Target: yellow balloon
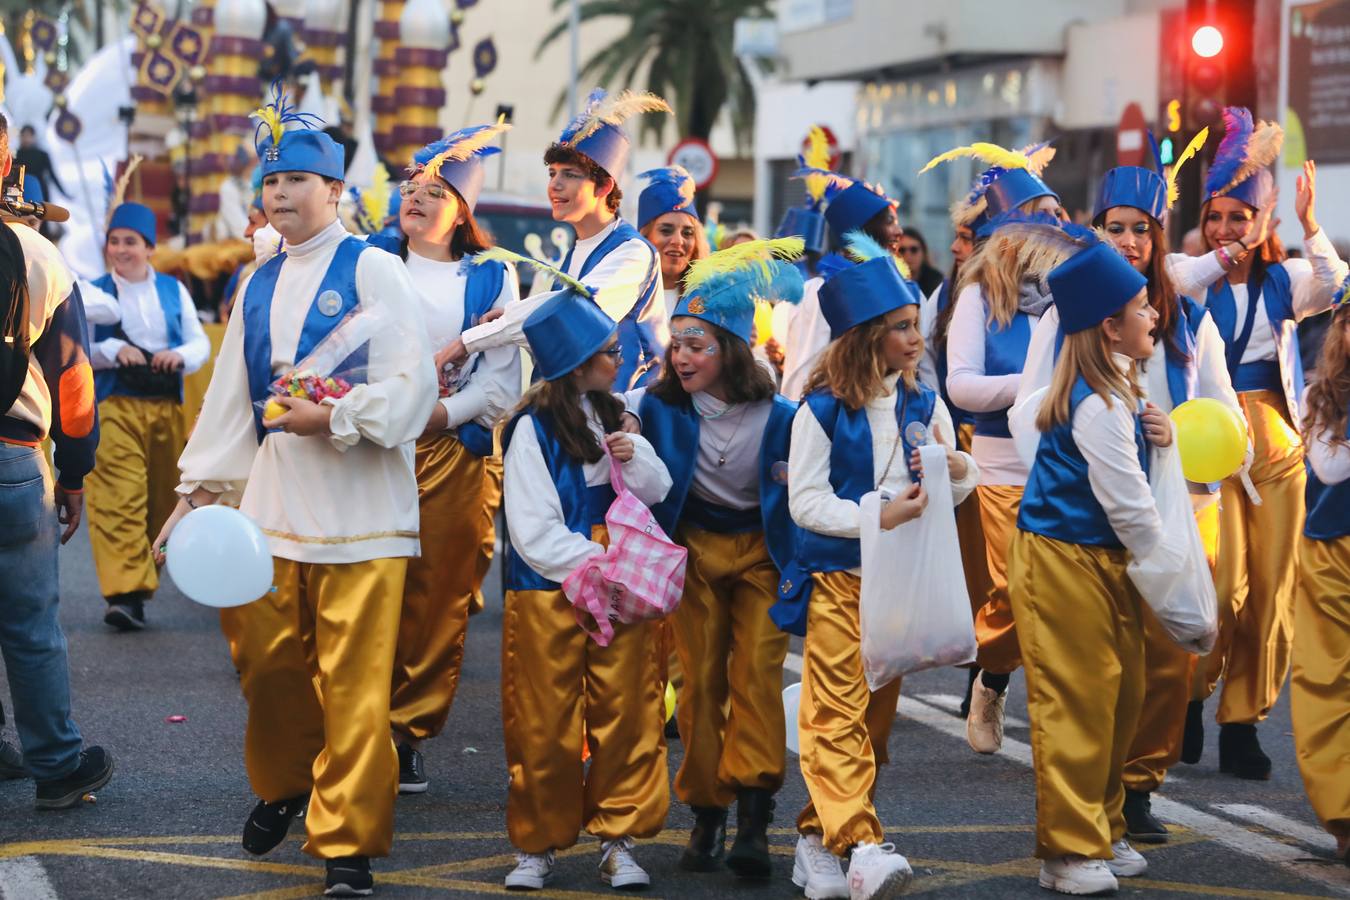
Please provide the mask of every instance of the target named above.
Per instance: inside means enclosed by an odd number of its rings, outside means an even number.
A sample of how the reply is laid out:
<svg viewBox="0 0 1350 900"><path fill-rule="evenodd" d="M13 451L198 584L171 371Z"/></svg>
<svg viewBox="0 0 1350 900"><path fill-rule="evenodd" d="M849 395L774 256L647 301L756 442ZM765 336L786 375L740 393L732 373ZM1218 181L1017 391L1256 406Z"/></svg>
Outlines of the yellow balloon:
<svg viewBox="0 0 1350 900"><path fill-rule="evenodd" d="M1183 473L1189 481L1201 483L1218 482L1235 474L1240 468L1244 459L1248 441L1245 421L1225 404L1212 398L1195 398L1176 407L1171 414L1175 429L1175 438L1180 456Z"/></svg>
<svg viewBox="0 0 1350 900"><path fill-rule="evenodd" d="M668 682L665 688L664 697L665 721L669 721L674 714L676 702L676 692L673 684Z"/></svg>
<svg viewBox="0 0 1350 900"><path fill-rule="evenodd" d="M761 346L772 338L772 326L773 306L765 300L755 300L754 322L756 345Z"/></svg>

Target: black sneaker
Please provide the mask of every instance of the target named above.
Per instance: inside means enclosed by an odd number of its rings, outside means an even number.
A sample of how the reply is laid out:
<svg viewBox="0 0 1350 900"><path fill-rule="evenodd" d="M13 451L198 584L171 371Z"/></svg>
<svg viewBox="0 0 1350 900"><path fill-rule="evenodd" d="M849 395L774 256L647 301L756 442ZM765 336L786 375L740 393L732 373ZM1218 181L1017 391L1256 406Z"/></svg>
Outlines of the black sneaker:
<svg viewBox="0 0 1350 900"><path fill-rule="evenodd" d="M251 813L243 828L242 845L245 850L254 855L263 855L275 848L284 840L293 819L302 814L308 801L308 794L274 802L259 801Z"/></svg>
<svg viewBox="0 0 1350 900"><path fill-rule="evenodd" d="M39 810L53 810L70 808L79 804L84 795L101 788L109 782L114 770L113 756L107 751L99 746L89 746L81 751L79 764L74 772L64 778L37 782L35 806Z"/></svg>
<svg viewBox="0 0 1350 900"><path fill-rule="evenodd" d="M104 622L122 632L143 630L145 628L144 605L145 596L143 592L132 592L107 597L108 609L104 617Z"/></svg>
<svg viewBox="0 0 1350 900"><path fill-rule="evenodd" d="M1168 842L1169 834L1167 829L1151 812L1151 794L1147 792L1134 791L1126 789L1123 812L1127 827L1126 836L1130 841L1147 844L1161 844Z"/></svg>
<svg viewBox="0 0 1350 900"><path fill-rule="evenodd" d="M1229 723L1220 725L1219 748L1220 771L1247 780L1269 780L1271 776L1271 761L1261 748L1258 740L1255 725Z"/></svg>
<svg viewBox="0 0 1350 900"><path fill-rule="evenodd" d="M1192 700L1188 705L1184 728L1180 762L1187 764L1197 764L1201 759L1203 754L1204 738L1204 701L1196 701Z"/></svg>
<svg viewBox="0 0 1350 900"><path fill-rule="evenodd" d="M22 753L13 745L4 739L0 737L0 780L8 780L25 778L29 775L23 760Z"/></svg>
<svg viewBox="0 0 1350 900"><path fill-rule="evenodd" d="M369 859L365 856L351 856L326 860L326 883L325 896L336 897L368 896L373 893L373 878L371 874Z"/></svg>
<svg viewBox="0 0 1350 900"><path fill-rule="evenodd" d="M399 784L398 789L400 794L417 794L427 792L429 785L425 772L423 756L420 751L410 745L400 744L397 748L399 767Z"/></svg>

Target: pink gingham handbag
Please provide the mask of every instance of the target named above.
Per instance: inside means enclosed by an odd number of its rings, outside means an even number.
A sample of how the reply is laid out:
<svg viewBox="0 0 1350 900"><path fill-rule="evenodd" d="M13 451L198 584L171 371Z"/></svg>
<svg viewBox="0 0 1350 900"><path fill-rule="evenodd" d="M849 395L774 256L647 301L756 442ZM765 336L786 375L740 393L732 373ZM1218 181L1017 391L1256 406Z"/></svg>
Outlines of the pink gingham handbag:
<svg viewBox="0 0 1350 900"><path fill-rule="evenodd" d="M620 466L610 455L610 477L617 496L605 516L610 542L605 553L589 559L568 576L561 587L574 608L578 623L600 646L608 646L614 634L613 622L630 623L663 617L675 610L681 598L684 586L687 550L675 543L665 534L648 507L625 487Z"/></svg>

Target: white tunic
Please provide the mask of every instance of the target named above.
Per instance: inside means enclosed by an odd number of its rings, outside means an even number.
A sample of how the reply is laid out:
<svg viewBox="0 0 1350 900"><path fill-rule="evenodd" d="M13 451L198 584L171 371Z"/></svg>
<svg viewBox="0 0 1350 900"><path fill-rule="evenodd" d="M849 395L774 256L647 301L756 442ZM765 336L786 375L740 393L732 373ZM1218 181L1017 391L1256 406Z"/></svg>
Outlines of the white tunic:
<svg viewBox="0 0 1350 900"><path fill-rule="evenodd" d="M784 364L781 393L793 401L801 401L806 384L820 354L830 342L830 329L819 304L819 291L824 278L816 277L805 281L802 300L795 308L787 325L786 335L780 335L778 339L784 354Z"/></svg>
<svg viewBox="0 0 1350 900"><path fill-rule="evenodd" d="M184 359L183 374L190 374L200 369L210 357L210 343L197 316L195 304L183 283L178 282L182 344L175 348L169 348L167 325L158 294L155 269L147 266L147 277L137 281L130 281L113 272L112 277L117 289L115 298L123 331L132 344L153 353L168 349L175 349ZM128 343L114 336L91 346L91 365L96 370L117 368L117 353ZM94 324L112 324L105 321Z"/></svg>
<svg viewBox="0 0 1350 900"><path fill-rule="evenodd" d="M1318 427L1307 445L1309 462L1314 473L1323 484L1329 486L1339 484L1350 478L1350 446L1332 443L1325 428Z"/></svg>
<svg viewBox="0 0 1350 900"><path fill-rule="evenodd" d="M274 433L257 443L245 358L243 307L230 319L200 416L180 460L182 494L204 487L233 501L265 531L274 556L309 563L342 563L418 555L418 497L413 465L413 443L424 427L436 397L436 379L416 290L401 260L393 254L372 250L361 253L356 269L356 289L363 305L387 304L406 329L377 336L370 345L370 380L339 399L323 401L332 408L330 437ZM277 281L270 316L272 376L281 376L292 369L303 324L339 243L349 235L336 220L308 242L289 247Z"/></svg>
<svg viewBox="0 0 1350 900"><path fill-rule="evenodd" d="M29 345L37 342L43 333L49 318L70 295L74 277L56 247L34 229L17 222L5 222L0 227L9 227L20 241L25 261L29 294ZM41 367L35 355L30 357L24 383L14 404L3 414L40 426L41 433L48 434L51 421L51 399Z"/></svg>
<svg viewBox="0 0 1350 900"><path fill-rule="evenodd" d="M512 546L530 568L545 579L560 583L586 560L604 552L604 546L568 529L560 498L541 451L530 415L521 415L504 456L504 508ZM648 506L658 503L665 498L672 484L668 471L648 441L639 435L629 435L634 445L634 458L621 466L626 488ZM587 486L606 485L610 480L609 456L602 456L598 462L582 464ZM592 433L603 438L603 429L588 400L581 398Z"/></svg>

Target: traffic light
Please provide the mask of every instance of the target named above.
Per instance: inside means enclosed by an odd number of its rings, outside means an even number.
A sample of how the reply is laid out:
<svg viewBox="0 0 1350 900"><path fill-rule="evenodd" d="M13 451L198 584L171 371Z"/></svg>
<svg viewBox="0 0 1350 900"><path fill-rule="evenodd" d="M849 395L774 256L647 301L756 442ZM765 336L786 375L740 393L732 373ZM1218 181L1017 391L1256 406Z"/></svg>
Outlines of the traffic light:
<svg viewBox="0 0 1350 900"><path fill-rule="evenodd" d="M1183 61L1184 85L1180 130L1194 133L1205 127L1221 125L1223 107L1231 105L1253 107L1256 101L1255 67L1253 63L1253 34L1256 0L1187 0L1183 30L1177 48Z"/></svg>
<svg viewBox="0 0 1350 900"><path fill-rule="evenodd" d="M1190 27L1189 57L1186 72L1185 128L1190 131L1197 131L1202 128L1219 124L1227 101L1227 54L1223 54L1224 40L1223 31L1216 24L1191 22Z"/></svg>

